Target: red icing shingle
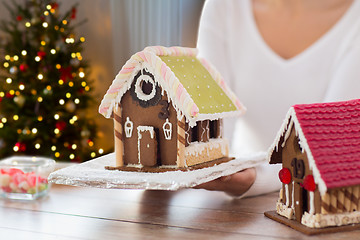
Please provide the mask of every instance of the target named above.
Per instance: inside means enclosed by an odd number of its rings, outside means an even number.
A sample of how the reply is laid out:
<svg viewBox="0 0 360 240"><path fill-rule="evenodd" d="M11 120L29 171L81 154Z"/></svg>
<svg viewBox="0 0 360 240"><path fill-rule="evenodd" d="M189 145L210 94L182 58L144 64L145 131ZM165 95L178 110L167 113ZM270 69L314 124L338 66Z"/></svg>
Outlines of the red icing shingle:
<svg viewBox="0 0 360 240"><path fill-rule="evenodd" d="M331 103L310 104L298 105L293 106L299 123L301 127L302 131L310 149L316 165L327 188L343 187L347 186L360 184L360 99L348 101Z"/></svg>

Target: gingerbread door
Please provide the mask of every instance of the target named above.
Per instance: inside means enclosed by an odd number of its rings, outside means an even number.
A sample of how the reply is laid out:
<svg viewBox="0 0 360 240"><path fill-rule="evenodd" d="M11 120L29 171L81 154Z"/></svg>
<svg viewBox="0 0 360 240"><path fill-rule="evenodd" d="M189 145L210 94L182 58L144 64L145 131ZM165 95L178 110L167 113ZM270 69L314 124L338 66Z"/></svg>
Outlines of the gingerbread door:
<svg viewBox="0 0 360 240"><path fill-rule="evenodd" d="M139 126L137 127L138 135L138 156L139 164L142 164L143 166L150 167L157 165L157 143L156 134L154 128L149 126Z"/></svg>
<svg viewBox="0 0 360 240"><path fill-rule="evenodd" d="M307 191L303 188L301 184L295 182L294 185L294 198L296 199L295 202L295 219L299 222L301 222L301 219L305 211L308 211L308 196Z"/></svg>

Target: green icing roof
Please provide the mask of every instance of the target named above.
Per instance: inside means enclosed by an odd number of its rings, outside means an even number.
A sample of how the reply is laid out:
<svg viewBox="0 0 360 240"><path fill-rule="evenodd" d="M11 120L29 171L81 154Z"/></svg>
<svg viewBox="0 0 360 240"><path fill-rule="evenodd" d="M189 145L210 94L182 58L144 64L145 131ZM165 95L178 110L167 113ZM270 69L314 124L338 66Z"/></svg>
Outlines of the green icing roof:
<svg viewBox="0 0 360 240"><path fill-rule="evenodd" d="M200 114L210 114L226 112L235 111L237 110L235 106L230 99L212 77L206 69L196 57L182 56L160 56L160 57L174 73L184 87L192 98L196 105L198 106Z"/></svg>

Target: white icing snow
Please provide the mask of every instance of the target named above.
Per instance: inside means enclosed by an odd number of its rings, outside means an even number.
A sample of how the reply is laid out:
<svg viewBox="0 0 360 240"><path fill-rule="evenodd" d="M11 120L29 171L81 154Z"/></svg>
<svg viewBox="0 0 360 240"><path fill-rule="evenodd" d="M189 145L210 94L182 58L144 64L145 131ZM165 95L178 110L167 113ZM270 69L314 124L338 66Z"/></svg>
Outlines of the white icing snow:
<svg viewBox="0 0 360 240"><path fill-rule="evenodd" d="M315 205L314 200L314 193L313 191L309 191L309 195L310 199L309 198L310 202L310 205L309 214L314 214L315 212L315 208L314 203Z"/></svg>
<svg viewBox="0 0 360 240"><path fill-rule="evenodd" d="M228 142L227 139L219 138L215 139L209 139L209 141L207 142L192 142L189 146L185 147L185 157L190 155L195 156L199 156L199 154L205 150L209 151L210 150L214 148L220 148L223 155L225 156L227 153L228 146Z"/></svg>
<svg viewBox="0 0 360 240"><path fill-rule="evenodd" d="M140 140L142 139L142 135L141 132L143 132L148 131L150 134L151 139L155 138L154 137L154 127L150 126L139 126L137 127L138 137L137 145L138 153L138 164L141 164L141 151Z"/></svg>
<svg viewBox="0 0 360 240"><path fill-rule="evenodd" d="M304 225L311 228L322 228L332 226L340 226L352 224L360 223L360 211L355 211L351 212L343 213L319 214L311 214L307 212L304 213L300 222Z"/></svg>
<svg viewBox="0 0 360 240"><path fill-rule="evenodd" d="M285 188L286 200L286 206L289 206L290 202L289 195L289 188L288 184L285 184Z"/></svg>

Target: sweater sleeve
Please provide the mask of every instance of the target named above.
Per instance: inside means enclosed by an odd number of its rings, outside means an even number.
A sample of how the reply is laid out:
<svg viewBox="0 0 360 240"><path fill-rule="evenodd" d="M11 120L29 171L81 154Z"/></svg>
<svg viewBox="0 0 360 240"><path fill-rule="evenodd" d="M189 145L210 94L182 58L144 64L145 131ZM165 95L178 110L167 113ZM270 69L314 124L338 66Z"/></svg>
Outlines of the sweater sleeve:
<svg viewBox="0 0 360 240"><path fill-rule="evenodd" d="M280 189L281 187L281 183L277 176L277 174L281 168L281 164L277 164L271 165L268 163L264 163L256 167L256 178L254 183L247 192L245 192L242 196L241 194L241 198L254 196L268 193L276 191Z"/></svg>

